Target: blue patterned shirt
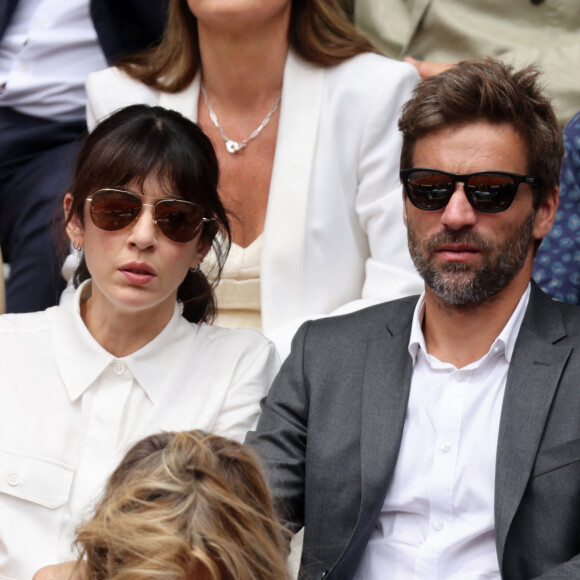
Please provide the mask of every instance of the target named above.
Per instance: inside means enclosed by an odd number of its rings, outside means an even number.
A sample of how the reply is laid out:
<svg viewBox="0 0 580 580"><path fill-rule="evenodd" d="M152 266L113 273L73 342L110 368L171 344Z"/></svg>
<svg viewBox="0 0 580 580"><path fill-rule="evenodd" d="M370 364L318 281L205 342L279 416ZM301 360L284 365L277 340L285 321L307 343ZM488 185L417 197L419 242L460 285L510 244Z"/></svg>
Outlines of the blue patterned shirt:
<svg viewBox="0 0 580 580"><path fill-rule="evenodd" d="M564 127L564 138L565 152L560 179L560 201L553 228L540 246L534 265L534 279L544 291L557 300L574 304L580 304L580 111Z"/></svg>

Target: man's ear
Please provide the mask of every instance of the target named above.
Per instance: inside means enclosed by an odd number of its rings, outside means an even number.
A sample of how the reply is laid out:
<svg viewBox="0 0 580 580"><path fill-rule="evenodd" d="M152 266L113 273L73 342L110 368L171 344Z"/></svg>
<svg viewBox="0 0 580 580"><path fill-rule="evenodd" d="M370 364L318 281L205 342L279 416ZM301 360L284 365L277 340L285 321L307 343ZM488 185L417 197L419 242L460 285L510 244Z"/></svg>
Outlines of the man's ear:
<svg viewBox="0 0 580 580"><path fill-rule="evenodd" d="M64 206L65 220L67 220L66 233L74 247L81 248L84 246L84 228L78 215L72 214L68 220L71 209L73 199L71 193L66 193L64 200Z"/></svg>
<svg viewBox="0 0 580 580"><path fill-rule="evenodd" d="M552 228L555 218L559 200L559 187L555 186L542 202L536 211L534 227L533 233L534 239L538 240L544 238Z"/></svg>

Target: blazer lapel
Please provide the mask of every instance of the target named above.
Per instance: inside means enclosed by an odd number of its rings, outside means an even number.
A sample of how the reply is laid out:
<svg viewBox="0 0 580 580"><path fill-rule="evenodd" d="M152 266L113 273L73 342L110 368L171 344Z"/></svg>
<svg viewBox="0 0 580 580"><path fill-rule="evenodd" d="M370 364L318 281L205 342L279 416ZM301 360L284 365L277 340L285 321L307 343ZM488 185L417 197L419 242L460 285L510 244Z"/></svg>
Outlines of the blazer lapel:
<svg viewBox="0 0 580 580"><path fill-rule="evenodd" d="M324 69L302 62L291 50L288 55L284 75L283 93L264 233L261 275L262 324L265 332L301 315L303 270L308 197L311 173L316 150L324 81Z"/></svg>
<svg viewBox="0 0 580 580"><path fill-rule="evenodd" d="M508 374L500 424L496 466L495 491L495 518L497 551L501 569L503 550L508 531L529 480L554 395L567 360L571 352L571 347L554 344L566 334L560 312L540 290L533 285L527 314L521 327Z"/></svg>
<svg viewBox="0 0 580 580"><path fill-rule="evenodd" d="M396 465L407 409L412 373L412 360L408 350L408 345L413 309L411 308L409 315L388 328L389 337L370 341L367 350L363 391L361 438L361 479L362 491L361 508L357 531L366 536L365 544L379 514Z"/></svg>

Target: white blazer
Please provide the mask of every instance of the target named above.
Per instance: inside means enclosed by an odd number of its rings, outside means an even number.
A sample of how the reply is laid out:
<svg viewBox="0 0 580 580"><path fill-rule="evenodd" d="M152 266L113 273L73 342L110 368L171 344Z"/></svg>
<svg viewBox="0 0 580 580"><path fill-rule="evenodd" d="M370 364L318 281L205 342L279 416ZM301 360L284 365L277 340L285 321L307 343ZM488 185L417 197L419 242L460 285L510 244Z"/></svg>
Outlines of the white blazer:
<svg viewBox="0 0 580 580"><path fill-rule="evenodd" d="M423 285L411 262L402 215L402 194L398 176L401 139L397 126L401 105L409 98L418 76L413 66L373 54L362 54L334 67L322 68L305 63L290 50L285 67L278 132L263 239L261 266L261 312L264 333L276 343L283 358L288 354L291 339L299 324L310 318L352 311L374 303L421 292ZM90 130L104 117L125 106L137 103L163 106L196 121L200 86L199 74L186 90L173 94L156 91L127 76L115 67L89 75L87 82L87 116Z"/></svg>

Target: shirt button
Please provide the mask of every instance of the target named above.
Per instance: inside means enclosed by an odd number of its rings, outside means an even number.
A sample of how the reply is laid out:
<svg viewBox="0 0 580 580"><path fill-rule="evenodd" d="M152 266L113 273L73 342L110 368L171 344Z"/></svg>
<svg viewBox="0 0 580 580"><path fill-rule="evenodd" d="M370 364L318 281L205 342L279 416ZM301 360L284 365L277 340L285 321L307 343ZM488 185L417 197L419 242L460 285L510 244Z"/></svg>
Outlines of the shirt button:
<svg viewBox="0 0 580 580"><path fill-rule="evenodd" d="M115 374L120 375L121 375L125 372L126 368L126 364L124 362L120 361L115 361L113 369Z"/></svg>
<svg viewBox="0 0 580 580"><path fill-rule="evenodd" d="M457 382L462 382L465 380L466 376L465 374L457 372L455 376Z"/></svg>
<svg viewBox="0 0 580 580"><path fill-rule="evenodd" d="M9 473L7 477L7 481L8 485L12 486L16 486L20 483L20 479L17 473Z"/></svg>
<svg viewBox="0 0 580 580"><path fill-rule="evenodd" d="M452 446L450 442L443 442L440 447L440 448L443 453L447 453L451 450Z"/></svg>
<svg viewBox="0 0 580 580"><path fill-rule="evenodd" d="M18 70L22 72L26 72L28 69L28 63L26 62L19 62L17 65Z"/></svg>
<svg viewBox="0 0 580 580"><path fill-rule="evenodd" d="M433 521L433 528L438 531L441 531L444 527L444 521L440 519Z"/></svg>

